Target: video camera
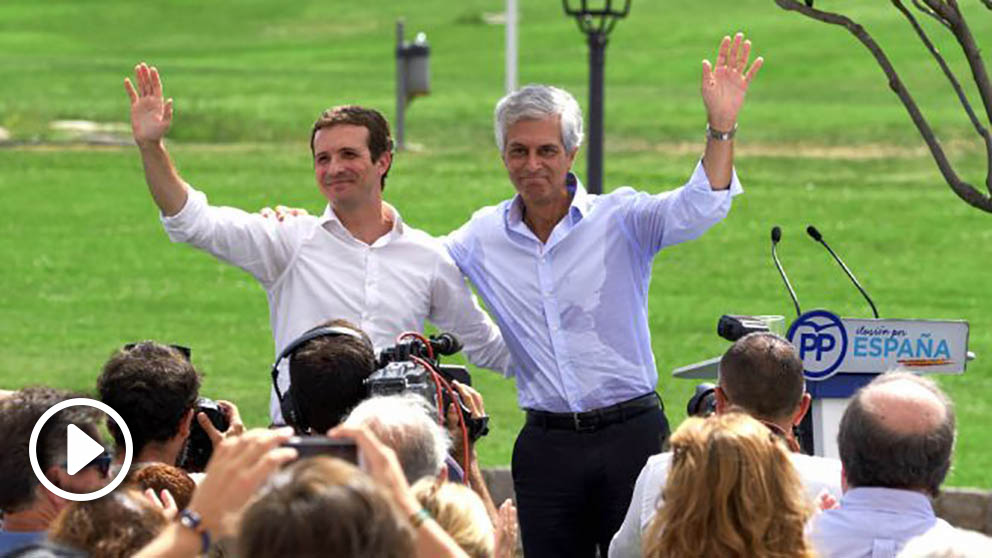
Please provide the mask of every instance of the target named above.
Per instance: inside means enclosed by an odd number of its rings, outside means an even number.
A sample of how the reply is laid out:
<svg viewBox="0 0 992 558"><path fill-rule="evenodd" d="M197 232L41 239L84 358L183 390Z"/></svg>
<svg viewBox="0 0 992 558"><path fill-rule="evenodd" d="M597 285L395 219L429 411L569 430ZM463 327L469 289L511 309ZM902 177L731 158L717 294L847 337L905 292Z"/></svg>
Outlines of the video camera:
<svg viewBox="0 0 992 558"><path fill-rule="evenodd" d="M460 423L464 425L468 438L473 442L489 433L488 417L472 417L471 412L451 385L452 379L466 385L471 385L471 376L464 366L441 364L437 355L449 356L462 350L461 342L451 333L443 333L427 338L417 333L405 333L400 336L396 345L380 350L377 363L378 369L364 381L370 395L392 395L410 392L421 396L429 403L432 410L442 417L451 402L455 402L460 414Z"/></svg>

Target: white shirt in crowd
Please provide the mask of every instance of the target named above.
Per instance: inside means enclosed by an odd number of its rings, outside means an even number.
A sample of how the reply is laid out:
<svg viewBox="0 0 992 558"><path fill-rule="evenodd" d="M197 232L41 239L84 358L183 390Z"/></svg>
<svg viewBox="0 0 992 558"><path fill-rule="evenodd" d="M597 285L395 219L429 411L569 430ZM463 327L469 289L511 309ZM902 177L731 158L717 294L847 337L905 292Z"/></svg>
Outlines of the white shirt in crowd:
<svg viewBox="0 0 992 558"><path fill-rule="evenodd" d="M671 452L666 452L649 458L637 479L629 508L623 523L612 539L609 550L609 558L641 557L643 553L642 534L647 530L659 507L659 500L666 481L671 462ZM815 503L822 491L826 490L835 497L841 493L841 465L838 460L790 452L789 456L802 482L805 494L811 503Z"/></svg>
<svg viewBox="0 0 992 558"><path fill-rule="evenodd" d="M423 331L425 318L444 331L451 331L463 342L466 357L473 364L506 374L510 358L498 329L476 301L465 280L441 244L425 232L405 225L399 213L386 203L395 218L392 230L369 245L353 237L328 205L322 216L302 216L280 222L234 208L210 206L204 193L190 188L186 205L175 216L161 218L171 241L188 243L249 272L263 285L267 295L276 354L304 332L329 319L348 319L367 333L378 350L394 344L396 336L405 331ZM274 423L283 422L274 389L270 401L270 415ZM283 370L278 379L281 392L288 388L288 374Z"/></svg>

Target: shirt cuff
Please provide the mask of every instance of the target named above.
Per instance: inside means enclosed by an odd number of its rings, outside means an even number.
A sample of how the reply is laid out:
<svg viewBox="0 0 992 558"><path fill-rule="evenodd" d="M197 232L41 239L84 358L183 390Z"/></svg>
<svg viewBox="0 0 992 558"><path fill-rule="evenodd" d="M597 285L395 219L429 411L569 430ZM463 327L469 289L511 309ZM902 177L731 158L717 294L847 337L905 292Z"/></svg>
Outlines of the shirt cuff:
<svg viewBox="0 0 992 558"><path fill-rule="evenodd" d="M742 194L743 190L735 170L732 167L732 176L729 188L721 190L713 190L702 163L701 158L695 168L694 172L685 186L686 193L691 204L701 213L706 214L712 211L727 210L733 197Z"/></svg>
<svg viewBox="0 0 992 558"><path fill-rule="evenodd" d="M160 220L171 241L181 242L185 240L187 233L194 225L209 205L205 194L188 186L187 193L187 198L186 202L180 211L174 215L170 216L166 216L160 212Z"/></svg>

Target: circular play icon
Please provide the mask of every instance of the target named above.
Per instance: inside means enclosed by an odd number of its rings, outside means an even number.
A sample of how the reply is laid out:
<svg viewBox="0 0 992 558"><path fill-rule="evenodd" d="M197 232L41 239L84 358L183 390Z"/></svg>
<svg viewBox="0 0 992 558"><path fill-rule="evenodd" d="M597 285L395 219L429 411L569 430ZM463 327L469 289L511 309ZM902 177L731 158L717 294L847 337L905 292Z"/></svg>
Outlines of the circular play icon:
<svg viewBox="0 0 992 558"><path fill-rule="evenodd" d="M75 398L58 403L46 411L35 424L29 440L29 458L32 469L38 479L46 489L65 499L75 501L85 501L94 500L111 492L122 483L128 472L132 461L133 447L130 431L120 415L114 409L99 401L86 398ZM56 486L42 471L38 457L38 439L44 425L57 413L67 408L81 405L92 407L105 413L114 420L124 437L126 454L121 469L110 483L98 490L87 493L73 493ZM70 423L66 430L66 460L64 467L69 475L75 475L91 464L96 463L105 469L109 466L110 455L103 445L77 426Z"/></svg>

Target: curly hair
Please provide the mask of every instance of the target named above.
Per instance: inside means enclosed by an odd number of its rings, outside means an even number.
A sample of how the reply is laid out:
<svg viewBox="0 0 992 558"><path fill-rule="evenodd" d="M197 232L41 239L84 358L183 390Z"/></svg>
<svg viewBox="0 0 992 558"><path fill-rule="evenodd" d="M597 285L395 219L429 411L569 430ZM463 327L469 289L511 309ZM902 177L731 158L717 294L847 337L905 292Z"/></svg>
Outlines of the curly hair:
<svg viewBox="0 0 992 558"><path fill-rule="evenodd" d="M813 556L813 551L804 537L804 524L812 512L804 497L800 480L791 463L784 443L757 420L743 413L729 413L704 419L688 418L671 437L672 464L661 498L661 508L646 532L645 556L653 558L733 557L802 558Z"/></svg>
<svg viewBox="0 0 992 558"><path fill-rule="evenodd" d="M168 524L166 517L140 494L132 490L125 489L116 491L99 499L83 502L73 502L63 510L53 523L49 535L52 541L84 551L91 556L102 558L123 558L130 557L156 537Z"/></svg>
<svg viewBox="0 0 992 558"><path fill-rule="evenodd" d="M130 430L135 455L139 454L149 442L163 442L178 434L182 417L193 408L198 397L201 377L189 361L176 349L151 341L147 341L116 351L105 365L96 383L101 400L119 413ZM114 422L109 422L108 427L119 449L125 448L123 436Z"/></svg>
<svg viewBox="0 0 992 558"><path fill-rule="evenodd" d="M175 500L178 509L185 509L189 504L196 488L196 484L186 471L177 467L161 463L152 463L131 471L127 478L128 484L141 491L151 488L158 494L163 490L168 490Z"/></svg>

